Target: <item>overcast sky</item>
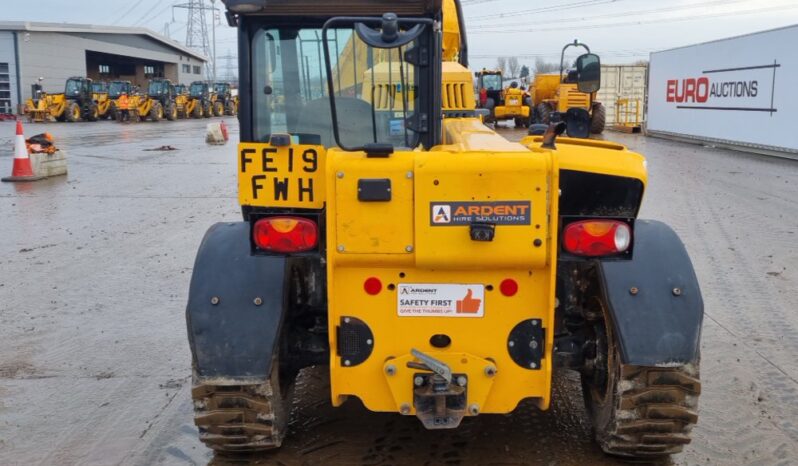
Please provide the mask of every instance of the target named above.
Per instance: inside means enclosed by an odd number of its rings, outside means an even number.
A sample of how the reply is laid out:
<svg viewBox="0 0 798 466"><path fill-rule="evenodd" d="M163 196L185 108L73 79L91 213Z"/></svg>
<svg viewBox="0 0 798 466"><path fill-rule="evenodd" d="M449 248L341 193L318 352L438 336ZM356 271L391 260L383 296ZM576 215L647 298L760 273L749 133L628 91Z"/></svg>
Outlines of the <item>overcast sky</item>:
<svg viewBox="0 0 798 466"><path fill-rule="evenodd" d="M794 24L798 24L798 1L794 0L462 0L466 17L472 68L494 67L498 56L517 56L522 64L533 65L536 57L558 63L561 47L575 38L588 44L608 64L630 63L648 58L650 52ZM188 0L0 0L1 20L61 22L147 27L163 35L167 26L170 37L183 43L186 39L186 9L172 9L173 4L184 3ZM216 27L218 75L223 78L228 65L236 66L234 61L224 58L228 53L235 54L235 31L227 26L222 16ZM211 14L209 10L206 16L210 25ZM221 2L216 0L216 6L221 8Z"/></svg>

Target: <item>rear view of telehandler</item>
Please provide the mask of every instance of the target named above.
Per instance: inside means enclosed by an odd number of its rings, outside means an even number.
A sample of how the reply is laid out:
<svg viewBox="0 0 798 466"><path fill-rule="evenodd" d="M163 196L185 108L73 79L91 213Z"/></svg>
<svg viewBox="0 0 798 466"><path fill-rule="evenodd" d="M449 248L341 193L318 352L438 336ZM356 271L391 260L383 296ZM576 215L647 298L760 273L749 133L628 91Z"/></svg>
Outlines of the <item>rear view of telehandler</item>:
<svg viewBox="0 0 798 466"><path fill-rule="evenodd" d="M588 70L565 70L565 52L570 47L580 47L591 53L587 45L575 41L566 45L562 50L559 74L543 74L535 75L531 90L532 99L536 122L547 125L557 121L564 121L568 125L567 134L572 137L587 138L591 134L601 134L605 128L606 118L606 111L604 106L596 100L596 94L600 87L600 62L598 56L593 53L596 62L584 65ZM579 87L576 78L579 72L594 74L599 77L593 86Z"/></svg>
<svg viewBox="0 0 798 466"><path fill-rule="evenodd" d="M514 82L506 88L503 87L503 75L501 70L490 70L484 69L475 73L477 80L477 90L479 107L489 111L484 121L494 123L499 121L512 120L518 128L525 128L529 126L533 111L530 96Z"/></svg>
<svg viewBox="0 0 798 466"><path fill-rule="evenodd" d="M578 371L598 444L610 454L641 458L662 457L682 450L697 419L702 298L690 260L678 236L664 223L637 218L647 180L645 158L615 143L559 137L565 124L551 124L545 134L510 143L482 123L474 104L472 75L467 68L467 45L459 2L452 0L373 1L273 0L225 0L229 22L239 29L240 139L237 153L239 196L244 221L215 223L200 244L193 272L186 314L193 369L192 395L200 440L219 452L259 451L279 447L286 433L294 382L302 367L328 365L333 406L356 396L370 410L414 416L428 429L456 429L464 417L508 413L529 397L544 411L551 406L553 372L564 370ZM597 56L588 53L577 58L576 85L586 93L594 85ZM367 60L341 58L355 49Z"/></svg>

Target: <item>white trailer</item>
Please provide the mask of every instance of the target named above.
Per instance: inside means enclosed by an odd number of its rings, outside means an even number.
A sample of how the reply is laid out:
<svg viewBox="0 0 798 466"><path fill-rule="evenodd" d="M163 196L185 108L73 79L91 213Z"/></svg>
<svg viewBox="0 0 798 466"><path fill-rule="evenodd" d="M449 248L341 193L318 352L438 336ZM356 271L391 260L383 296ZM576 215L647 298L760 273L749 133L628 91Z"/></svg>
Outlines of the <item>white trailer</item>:
<svg viewBox="0 0 798 466"><path fill-rule="evenodd" d="M712 144L720 146L794 158L798 157L798 134L795 117L798 109L798 57L794 47L798 42L798 25L787 27L652 53L650 61L648 101L647 134Z"/></svg>

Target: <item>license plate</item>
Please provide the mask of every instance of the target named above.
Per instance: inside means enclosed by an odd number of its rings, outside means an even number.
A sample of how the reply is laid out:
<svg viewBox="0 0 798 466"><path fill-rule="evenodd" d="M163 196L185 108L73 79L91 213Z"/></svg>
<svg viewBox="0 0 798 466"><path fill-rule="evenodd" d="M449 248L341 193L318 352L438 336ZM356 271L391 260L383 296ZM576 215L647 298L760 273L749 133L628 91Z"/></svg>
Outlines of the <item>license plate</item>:
<svg viewBox="0 0 798 466"><path fill-rule="evenodd" d="M242 205L270 207L322 208L325 200L324 181L324 158L325 150L323 146L307 145L293 145L286 147L273 147L268 144L250 143L241 143L238 148L238 156L239 200Z"/></svg>
<svg viewBox="0 0 798 466"><path fill-rule="evenodd" d="M484 291L484 285L478 284L399 284L397 290L397 309L399 317L483 317L485 308Z"/></svg>
<svg viewBox="0 0 798 466"><path fill-rule="evenodd" d="M512 105L518 105L518 99L512 98L510 99L509 100L509 104Z"/></svg>

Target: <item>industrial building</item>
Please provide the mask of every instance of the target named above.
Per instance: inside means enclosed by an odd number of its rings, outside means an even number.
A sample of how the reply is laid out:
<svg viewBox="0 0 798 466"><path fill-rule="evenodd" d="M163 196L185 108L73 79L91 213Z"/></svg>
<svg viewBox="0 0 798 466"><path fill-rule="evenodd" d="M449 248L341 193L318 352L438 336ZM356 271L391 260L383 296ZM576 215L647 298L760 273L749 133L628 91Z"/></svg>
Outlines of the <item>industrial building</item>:
<svg viewBox="0 0 798 466"><path fill-rule="evenodd" d="M25 100L31 96L31 85L41 78L44 91L52 93L63 92L66 79L72 76L85 76L95 80L128 80L139 86L144 86L151 77L166 77L174 82L187 84L195 80L204 79L206 58L174 41L144 28L32 22L0 22L0 113L14 113Z"/></svg>

